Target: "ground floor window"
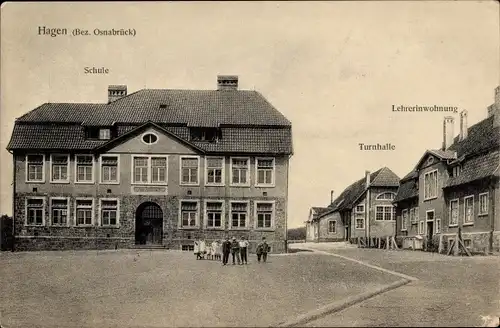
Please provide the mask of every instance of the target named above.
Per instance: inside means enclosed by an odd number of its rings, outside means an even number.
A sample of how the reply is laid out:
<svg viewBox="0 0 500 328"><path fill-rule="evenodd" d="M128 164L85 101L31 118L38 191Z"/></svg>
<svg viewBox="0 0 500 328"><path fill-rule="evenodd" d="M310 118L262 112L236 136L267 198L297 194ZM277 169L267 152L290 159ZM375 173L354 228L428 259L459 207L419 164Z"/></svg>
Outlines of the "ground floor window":
<svg viewBox="0 0 500 328"><path fill-rule="evenodd" d="M401 229L402 231L406 231L407 230L408 214L408 210L406 209L402 211L402 225Z"/></svg>
<svg viewBox="0 0 500 328"><path fill-rule="evenodd" d="M418 232L419 235L423 235L424 233L424 223L425 225L424 221L419 221Z"/></svg>
<svg viewBox="0 0 500 328"><path fill-rule="evenodd" d="M330 220L328 223L328 232L331 233L336 233L336 220Z"/></svg>
<svg viewBox="0 0 500 328"><path fill-rule="evenodd" d="M181 204L181 226L184 227L194 227L197 225L198 207L198 203L195 201L182 201Z"/></svg>
<svg viewBox="0 0 500 328"><path fill-rule="evenodd" d="M77 226L88 225L92 225L93 217L93 200L91 199L77 199L76 202L75 210L76 214L76 219L75 223Z"/></svg>
<svg viewBox="0 0 500 328"><path fill-rule="evenodd" d="M182 251L194 251L194 245L182 245Z"/></svg>
<svg viewBox="0 0 500 328"><path fill-rule="evenodd" d="M52 225L67 225L68 213L68 199L58 199L52 198L51 201L50 205L51 207L51 211Z"/></svg>
<svg viewBox="0 0 500 328"><path fill-rule="evenodd" d="M435 233L441 233L441 219L436 219L436 224Z"/></svg>
<svg viewBox="0 0 500 328"><path fill-rule="evenodd" d="M376 206L376 218L374 218L378 221L389 221L394 220L395 216L395 207L391 205L384 205L380 206Z"/></svg>
<svg viewBox="0 0 500 328"><path fill-rule="evenodd" d="M364 229L365 220L364 215L356 215L355 222L355 228L358 229Z"/></svg>
<svg viewBox="0 0 500 328"><path fill-rule="evenodd" d="M44 223L44 208L45 203L43 198L31 198L26 200L26 223L29 225L43 225Z"/></svg>
<svg viewBox="0 0 500 328"><path fill-rule="evenodd" d="M221 228L222 226L223 204L222 202L207 202L206 205L206 221L207 219L206 226L209 228Z"/></svg>
<svg viewBox="0 0 500 328"><path fill-rule="evenodd" d="M114 226L118 225L118 218L119 214L118 207L118 200L114 200L102 199L101 202L101 225L104 226Z"/></svg>
<svg viewBox="0 0 500 328"><path fill-rule="evenodd" d="M272 203L261 203L257 202L256 205L257 228L271 228L272 226L272 220L274 209L274 207Z"/></svg>
<svg viewBox="0 0 500 328"><path fill-rule="evenodd" d="M248 203L242 202L234 202L232 203L231 204L231 227L236 228L245 228L247 224L248 207Z"/></svg>

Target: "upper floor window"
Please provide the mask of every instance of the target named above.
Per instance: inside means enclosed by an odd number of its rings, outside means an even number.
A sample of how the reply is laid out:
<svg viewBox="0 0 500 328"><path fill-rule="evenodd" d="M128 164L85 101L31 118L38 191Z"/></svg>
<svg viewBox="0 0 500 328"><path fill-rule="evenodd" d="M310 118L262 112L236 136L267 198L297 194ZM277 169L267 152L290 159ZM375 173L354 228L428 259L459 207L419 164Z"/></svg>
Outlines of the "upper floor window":
<svg viewBox="0 0 500 328"><path fill-rule="evenodd" d="M61 155L51 154L51 182L69 182L69 155Z"/></svg>
<svg viewBox="0 0 500 328"><path fill-rule="evenodd" d="M149 145L154 144L158 141L158 136L152 133L147 133L142 136L142 141L147 144Z"/></svg>
<svg viewBox="0 0 500 328"><path fill-rule="evenodd" d="M435 170L424 174L424 200L436 198L437 197L438 189L438 172L439 171Z"/></svg>
<svg viewBox="0 0 500 328"><path fill-rule="evenodd" d="M223 179L224 179L224 157L207 157L206 162L206 185L223 185L224 183Z"/></svg>
<svg viewBox="0 0 500 328"><path fill-rule="evenodd" d="M458 225L459 211L459 200L457 199L450 201L450 205L449 224L450 226L454 226Z"/></svg>
<svg viewBox="0 0 500 328"><path fill-rule="evenodd" d="M85 183L83 182L92 183L93 181L93 165L94 161L92 155L76 155L75 161L76 163L76 182L79 183Z"/></svg>
<svg viewBox="0 0 500 328"><path fill-rule="evenodd" d="M101 157L101 183L119 183L119 173L118 175L119 170L118 165L119 167L119 157L116 155L106 155Z"/></svg>
<svg viewBox="0 0 500 328"><path fill-rule="evenodd" d="M185 157L181 157L181 184L188 185L199 185L199 157Z"/></svg>
<svg viewBox="0 0 500 328"><path fill-rule="evenodd" d="M274 204L273 203L265 202L256 202L256 228L272 228L273 226L274 208Z"/></svg>
<svg viewBox="0 0 500 328"><path fill-rule="evenodd" d="M249 185L249 158L231 158L231 185Z"/></svg>
<svg viewBox="0 0 500 328"><path fill-rule="evenodd" d="M374 218L378 221L389 221L394 220L396 208L394 206L390 205L383 205L379 206L376 206L376 218Z"/></svg>
<svg viewBox="0 0 500 328"><path fill-rule="evenodd" d="M141 183L145 184L154 183L167 183L167 156L133 156L133 183Z"/></svg>
<svg viewBox="0 0 500 328"><path fill-rule="evenodd" d="M43 155L26 155L26 182L44 182L45 178L44 172L44 168L45 156Z"/></svg>
<svg viewBox="0 0 500 328"><path fill-rule="evenodd" d="M103 128L99 129L99 139L104 140L109 140L111 137L111 130L108 128Z"/></svg>
<svg viewBox="0 0 500 328"><path fill-rule="evenodd" d="M472 194L471 196L465 197L464 200L464 224L472 224L474 221L474 197Z"/></svg>
<svg viewBox="0 0 500 328"><path fill-rule="evenodd" d="M40 225L40 226L44 225L45 217L45 198L26 198L26 224L29 225Z"/></svg>
<svg viewBox="0 0 500 328"><path fill-rule="evenodd" d="M67 198L51 198L51 204L50 202L51 209L52 225L63 225L63 226L67 225L68 221L69 203Z"/></svg>
<svg viewBox="0 0 500 328"><path fill-rule="evenodd" d="M206 127L208 128L191 128L190 131L190 136L192 141L211 141L213 142L218 140L221 139L222 135L221 130L218 128L210 128Z"/></svg>
<svg viewBox="0 0 500 328"><path fill-rule="evenodd" d="M274 171L275 167L274 158L256 158L256 171L257 181L256 186L270 186L274 185Z"/></svg>
<svg viewBox="0 0 500 328"><path fill-rule="evenodd" d="M362 205L357 205L355 209L355 212L358 213L364 213L365 211L365 209L364 204L360 204Z"/></svg>
<svg viewBox="0 0 500 328"><path fill-rule="evenodd" d="M380 193L376 198L378 200L393 200L395 198L395 194L391 192Z"/></svg>

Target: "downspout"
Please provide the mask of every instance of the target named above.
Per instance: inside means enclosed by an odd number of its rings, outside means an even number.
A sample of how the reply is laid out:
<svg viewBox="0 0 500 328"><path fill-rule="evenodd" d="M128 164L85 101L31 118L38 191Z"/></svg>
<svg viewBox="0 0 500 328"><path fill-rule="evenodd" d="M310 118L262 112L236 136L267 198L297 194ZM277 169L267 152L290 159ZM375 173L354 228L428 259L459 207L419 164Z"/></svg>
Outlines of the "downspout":
<svg viewBox="0 0 500 328"><path fill-rule="evenodd" d="M16 251L15 250L15 245L14 247L15 241L15 225L16 221L15 214L16 194L16 164L15 157L12 151L8 149L8 152L12 155L13 163L13 179L12 186L13 184L12 205L12 234L11 238L12 238L11 242L12 252Z"/></svg>
<svg viewBox="0 0 500 328"><path fill-rule="evenodd" d="M287 163L287 167L286 186L286 197L285 216L285 253L288 253L288 209L289 203L288 199L289 195L289 164L291 156L290 154L288 157ZM306 239L307 237L307 228L306 230Z"/></svg>
<svg viewBox="0 0 500 328"><path fill-rule="evenodd" d="M491 208L491 212L492 214L490 220L491 230L489 236L489 255L493 254L493 243L495 227L495 209L497 204L495 204L495 199L497 199L495 192L498 193L500 192L499 190L495 190L494 183L495 185L494 177L490 182L490 190L491 192L489 193L491 201L488 202L488 206ZM495 182L500 185L500 179L499 179Z"/></svg>
<svg viewBox="0 0 500 328"><path fill-rule="evenodd" d="M369 188L367 188L366 197L365 213L366 227L366 237L369 238L370 236L370 192Z"/></svg>

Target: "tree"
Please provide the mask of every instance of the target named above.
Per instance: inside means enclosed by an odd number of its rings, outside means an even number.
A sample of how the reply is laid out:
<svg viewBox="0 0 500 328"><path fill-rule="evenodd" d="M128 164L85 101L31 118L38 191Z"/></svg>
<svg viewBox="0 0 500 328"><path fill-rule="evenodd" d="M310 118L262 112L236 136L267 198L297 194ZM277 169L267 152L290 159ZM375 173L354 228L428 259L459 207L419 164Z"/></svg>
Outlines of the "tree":
<svg viewBox="0 0 500 328"><path fill-rule="evenodd" d="M306 238L306 228L304 227L300 227L298 228L288 229L288 240L305 240Z"/></svg>

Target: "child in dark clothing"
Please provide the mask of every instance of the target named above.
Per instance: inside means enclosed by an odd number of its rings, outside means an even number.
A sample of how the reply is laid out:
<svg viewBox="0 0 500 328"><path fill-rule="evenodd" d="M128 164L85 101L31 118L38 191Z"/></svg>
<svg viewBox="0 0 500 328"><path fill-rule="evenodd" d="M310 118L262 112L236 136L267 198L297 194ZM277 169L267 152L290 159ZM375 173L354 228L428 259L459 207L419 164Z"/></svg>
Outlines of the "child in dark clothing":
<svg viewBox="0 0 500 328"><path fill-rule="evenodd" d="M234 236L231 243L231 250L233 263L231 264L235 265L235 258L236 258L239 265L242 264L240 260L240 248L239 243Z"/></svg>
<svg viewBox="0 0 500 328"><path fill-rule="evenodd" d="M258 261L259 263L262 257L263 262L266 262L267 258L267 254L269 251L269 246L266 241L266 239L264 236L262 239L262 242L257 245L257 249L256 252Z"/></svg>

